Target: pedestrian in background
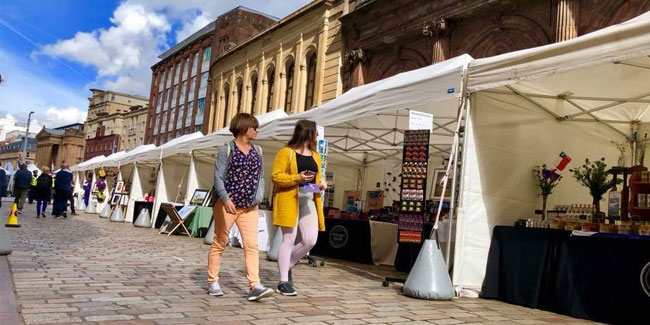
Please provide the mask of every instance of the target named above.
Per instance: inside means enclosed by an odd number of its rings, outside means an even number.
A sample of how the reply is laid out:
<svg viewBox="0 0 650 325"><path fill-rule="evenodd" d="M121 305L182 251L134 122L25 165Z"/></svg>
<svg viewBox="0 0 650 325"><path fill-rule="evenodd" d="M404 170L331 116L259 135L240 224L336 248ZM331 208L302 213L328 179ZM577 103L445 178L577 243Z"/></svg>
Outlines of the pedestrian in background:
<svg viewBox="0 0 650 325"><path fill-rule="evenodd" d="M43 167L42 172L37 179L36 184L34 188L34 198L36 201L36 209L37 213L36 216L37 218L41 217L45 218L46 216L45 212L49 201L51 197L51 192L53 180L49 173L50 171L48 167Z"/></svg>
<svg viewBox="0 0 650 325"><path fill-rule="evenodd" d="M327 186L321 171L321 161L316 149L317 138L318 134L315 121L301 120L296 123L293 135L287 145L279 151L275 158L272 170L272 180L276 188L273 203L273 223L281 229L283 237L278 253L278 266L280 274L280 281L277 288L277 292L287 296L294 296L298 294L293 287L291 269L302 257L306 256L316 243L319 231L325 231L324 218L320 191L324 190ZM300 229L301 241L295 245L298 228Z"/></svg>
<svg viewBox="0 0 650 325"><path fill-rule="evenodd" d="M33 204L34 198L35 200L34 195L36 187L36 184L38 176L38 172L39 171L35 170L31 173L33 173L30 183L29 198L29 204Z"/></svg>
<svg viewBox="0 0 650 325"><path fill-rule="evenodd" d="M90 171L87 175L86 179L83 186L84 194L83 198L85 207L86 206L88 206L90 196L91 192L92 178L93 175Z"/></svg>
<svg viewBox="0 0 650 325"><path fill-rule="evenodd" d="M2 205L2 198L6 197L7 195L7 184L8 186L7 176L6 172L4 168L0 166L0 208Z"/></svg>
<svg viewBox="0 0 650 325"><path fill-rule="evenodd" d="M69 195L68 202L70 203L71 215L79 215L76 213L75 206L75 199L73 195L72 190L73 189L75 185L74 181L71 181L71 190Z"/></svg>
<svg viewBox="0 0 650 325"><path fill-rule="evenodd" d="M19 170L15 173L14 178L14 203L17 204L17 214L21 214L24 204L26 194L30 187L32 175L26 168L26 164L20 161L19 166Z"/></svg>
<svg viewBox="0 0 650 325"><path fill-rule="evenodd" d="M246 113L238 113L230 123L230 129L235 139L219 148L215 162L214 181L213 189L217 198L213 207L214 225L214 236L208 259L208 294L215 296L222 296L223 292L219 283L219 272L222 256L226 246L232 225L236 223L242 236L246 273L250 290L248 296L248 301L256 301L273 295L273 290L261 285L259 275L258 226L259 220L258 205L262 200L264 192L263 155L260 147L250 142L256 138L259 123L255 117Z"/></svg>
<svg viewBox="0 0 650 325"><path fill-rule="evenodd" d="M55 192L54 195L53 214L55 218L62 216L67 219L67 202L69 199L72 188L71 186L72 182L72 172L68 168L67 164L63 163L60 169L55 176L54 185Z"/></svg>

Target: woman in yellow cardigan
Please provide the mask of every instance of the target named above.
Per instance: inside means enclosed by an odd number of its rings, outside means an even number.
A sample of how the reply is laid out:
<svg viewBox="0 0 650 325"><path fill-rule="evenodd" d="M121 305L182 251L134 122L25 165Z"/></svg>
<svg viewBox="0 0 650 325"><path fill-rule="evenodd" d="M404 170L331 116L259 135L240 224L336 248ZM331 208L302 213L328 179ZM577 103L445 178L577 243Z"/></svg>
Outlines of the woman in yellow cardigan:
<svg viewBox="0 0 650 325"><path fill-rule="evenodd" d="M320 196L320 191L328 187L321 174L321 160L316 150L317 132L316 123L308 120L299 120L296 125L293 135L287 146L281 149L275 158L272 170L272 180L276 187L274 199L273 223L282 230L283 238L278 254L278 263L280 274L280 282L276 292L289 296L298 295L293 287L290 270L301 258L305 256L316 243L318 232L325 230L322 202ZM301 242L294 245L298 229L299 228L301 235Z"/></svg>

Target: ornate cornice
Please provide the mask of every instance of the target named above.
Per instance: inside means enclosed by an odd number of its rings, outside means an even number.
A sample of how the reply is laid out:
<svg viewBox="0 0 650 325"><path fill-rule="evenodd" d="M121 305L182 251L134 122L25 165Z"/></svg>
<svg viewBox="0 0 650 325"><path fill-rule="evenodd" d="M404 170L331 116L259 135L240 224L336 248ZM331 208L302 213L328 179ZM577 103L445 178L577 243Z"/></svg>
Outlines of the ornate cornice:
<svg viewBox="0 0 650 325"><path fill-rule="evenodd" d="M427 24L422 27L422 31L423 35L431 37L440 37L449 35L451 30L449 22L446 18L440 18Z"/></svg>
<svg viewBox="0 0 650 325"><path fill-rule="evenodd" d="M359 63L364 62L368 60L368 51L364 49L359 48L359 49L350 50L350 51L346 53L344 58L345 60L345 64L350 66L352 67L358 64Z"/></svg>

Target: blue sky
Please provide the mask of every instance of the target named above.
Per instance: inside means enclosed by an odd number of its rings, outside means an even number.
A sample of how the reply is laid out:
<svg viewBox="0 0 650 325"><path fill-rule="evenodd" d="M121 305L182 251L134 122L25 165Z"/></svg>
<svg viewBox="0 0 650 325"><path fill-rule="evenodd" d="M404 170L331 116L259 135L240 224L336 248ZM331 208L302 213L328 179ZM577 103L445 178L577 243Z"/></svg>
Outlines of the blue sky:
<svg viewBox="0 0 650 325"><path fill-rule="evenodd" d="M216 18L220 14L241 5L281 18L309 2L308 0L181 0L59 0L55 1L35 0L0 0L0 73L5 81L0 87L0 117L8 117L24 123L30 110L36 111L34 118L38 124L53 127L85 120L90 88L108 89L147 96L151 75L150 66L156 62L159 54Z"/></svg>

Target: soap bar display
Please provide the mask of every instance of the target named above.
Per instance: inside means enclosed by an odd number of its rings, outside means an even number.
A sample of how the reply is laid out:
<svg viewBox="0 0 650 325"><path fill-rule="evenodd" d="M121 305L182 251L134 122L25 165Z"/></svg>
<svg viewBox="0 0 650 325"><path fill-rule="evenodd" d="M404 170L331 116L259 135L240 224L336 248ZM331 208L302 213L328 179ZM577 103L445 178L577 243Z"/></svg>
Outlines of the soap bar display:
<svg viewBox="0 0 650 325"><path fill-rule="evenodd" d="M407 130L404 136L404 145L402 165L402 175L400 197L400 211L398 225L399 232L398 241L401 243L421 243L423 239L422 233L424 221L426 190L426 183L428 168L429 142L429 130Z"/></svg>

